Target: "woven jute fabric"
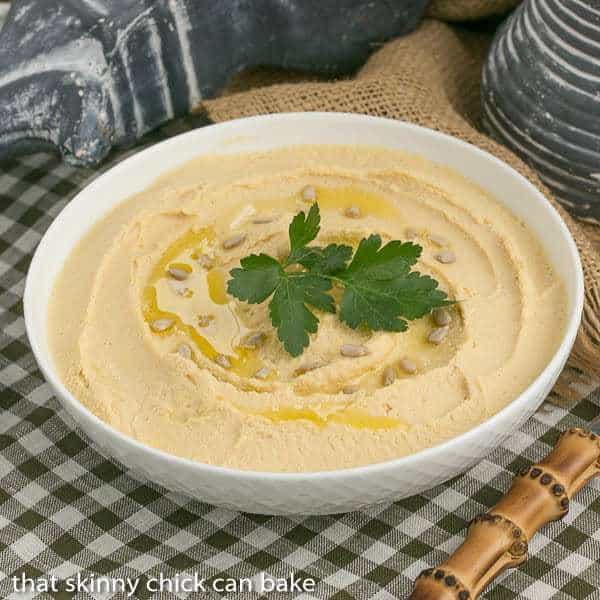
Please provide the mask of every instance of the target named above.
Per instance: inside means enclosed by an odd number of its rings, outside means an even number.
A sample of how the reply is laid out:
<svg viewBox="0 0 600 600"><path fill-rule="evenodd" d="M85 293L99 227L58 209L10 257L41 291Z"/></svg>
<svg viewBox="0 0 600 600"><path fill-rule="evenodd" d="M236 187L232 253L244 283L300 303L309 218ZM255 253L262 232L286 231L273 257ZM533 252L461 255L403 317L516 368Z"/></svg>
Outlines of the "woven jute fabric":
<svg viewBox="0 0 600 600"><path fill-rule="evenodd" d="M600 259L586 232L551 196L532 169L506 148L483 134L480 129L480 78L481 68L490 39L490 35L457 28L428 18L414 33L387 44L377 51L353 78L332 82L304 80L297 73L293 75L294 81L289 83L281 72L252 72L246 79L238 78L226 95L203 105L212 120L221 121L258 114L295 111L324 111L355 112L406 120L459 137L499 157L525 176L541 189L561 214L576 241L582 259L586 288L586 301L582 325L569 363L554 391L554 399L568 402L579 399L581 384L600 378ZM253 87L244 91L245 83Z"/></svg>

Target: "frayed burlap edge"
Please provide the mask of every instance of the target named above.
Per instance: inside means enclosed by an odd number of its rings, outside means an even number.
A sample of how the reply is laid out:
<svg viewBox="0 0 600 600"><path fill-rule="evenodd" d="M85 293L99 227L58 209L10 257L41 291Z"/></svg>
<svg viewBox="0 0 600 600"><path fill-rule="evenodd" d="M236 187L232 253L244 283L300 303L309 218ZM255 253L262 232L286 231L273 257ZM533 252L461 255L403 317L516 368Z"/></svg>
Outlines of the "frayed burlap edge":
<svg viewBox="0 0 600 600"><path fill-rule="evenodd" d="M356 112L410 121L459 137L501 158L539 187L558 210L574 237L581 256L585 278L586 294L582 324L566 369L554 390L554 399L559 402L569 402L581 398L600 378L600 259L582 225L577 222L554 200L533 171L509 150L479 131L479 87L481 67L489 40L487 35L469 33L434 20L425 20L416 32L387 44L374 54L354 78L331 82L306 80L299 84L299 76L294 74L296 83L269 83L282 80L281 73L263 72L259 78L262 87L257 87L257 75L253 74L253 87L247 91L229 93L220 98L205 102L202 107L215 122L259 114L300 111ZM236 90L245 89L238 80Z"/></svg>

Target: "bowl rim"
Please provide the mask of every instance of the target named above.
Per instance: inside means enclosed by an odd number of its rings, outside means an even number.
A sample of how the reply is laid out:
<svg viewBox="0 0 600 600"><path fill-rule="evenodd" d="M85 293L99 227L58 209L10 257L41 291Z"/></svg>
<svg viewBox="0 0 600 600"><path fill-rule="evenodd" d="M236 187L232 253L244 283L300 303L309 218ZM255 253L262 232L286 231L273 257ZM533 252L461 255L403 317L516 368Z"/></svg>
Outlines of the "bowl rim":
<svg viewBox="0 0 600 600"><path fill-rule="evenodd" d="M75 195L55 217L38 244L27 272L23 300L25 329L35 359L45 379L62 402L67 402L72 411L82 413L104 435L117 437L119 442L154 459L176 462L185 468L217 476L247 480L260 480L285 483L308 483L355 476L361 478L389 470L407 467L444 454L448 451L459 447L477 436L481 429L493 426L511 412L521 413L521 405L526 403L533 391L558 372L568 357L579 328L584 304L584 280L581 259L571 233L557 210L540 190L511 166L492 154L457 137L406 121L348 112L315 112L275 113L246 117L208 125L187 131L142 149L95 177ZM32 273L38 270L48 240L61 226L61 222L70 211L81 194L90 187L100 187L117 172L134 166L140 168L149 154L166 150L169 145L175 145L182 137L198 135L209 129L235 129L242 122L272 121L304 118L329 120L342 119L366 120L401 129L425 132L443 139L446 143L467 149L490 161L508 176L520 180L540 202L558 227L570 251L570 258L575 268L576 286L573 303L561 341L551 359L537 376L521 393L494 415L459 435L411 454L376 463L339 469L299 472L258 471L214 465L179 456L148 445L121 432L101 419L76 398L66 387L59 376L48 353L43 351L31 325L35 302L32 296ZM99 219L95 219L77 241L81 239Z"/></svg>

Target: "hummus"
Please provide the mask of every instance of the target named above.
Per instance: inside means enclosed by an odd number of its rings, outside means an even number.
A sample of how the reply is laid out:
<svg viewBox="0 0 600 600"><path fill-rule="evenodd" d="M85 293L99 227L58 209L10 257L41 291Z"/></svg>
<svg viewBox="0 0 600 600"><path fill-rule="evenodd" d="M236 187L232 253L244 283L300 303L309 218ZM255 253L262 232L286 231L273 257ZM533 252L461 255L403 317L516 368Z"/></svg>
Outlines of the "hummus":
<svg viewBox="0 0 600 600"><path fill-rule="evenodd" d="M51 349L63 380L74 395L108 424L144 443L176 455L211 464L253 470L301 472L344 468L393 459L432 446L474 427L506 406L536 378L552 357L562 337L566 311L566 293L531 231L483 190L451 170L412 155L375 148L343 146L305 146L255 154L203 157L158 180L152 187L120 204L92 229L71 254L56 285L49 310ZM343 242L356 247L361 238L379 232L384 241L410 238L424 248L416 269L432 276L456 303L447 312L412 321L406 333L351 330L332 314L319 314L320 325L303 355L293 358L286 353L268 318L268 302L252 306L230 297L225 289L229 271L251 252L283 257L289 252L287 227L295 213L308 209L315 194L323 217L317 243ZM443 335L431 338L432 330L447 321ZM341 352L342 347L366 347L366 352Z"/></svg>

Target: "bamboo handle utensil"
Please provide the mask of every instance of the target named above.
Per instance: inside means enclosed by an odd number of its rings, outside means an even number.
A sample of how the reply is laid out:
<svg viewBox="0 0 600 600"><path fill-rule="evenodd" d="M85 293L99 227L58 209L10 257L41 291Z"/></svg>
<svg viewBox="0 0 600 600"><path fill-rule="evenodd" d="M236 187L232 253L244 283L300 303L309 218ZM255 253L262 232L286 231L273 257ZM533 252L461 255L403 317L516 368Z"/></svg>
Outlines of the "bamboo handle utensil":
<svg viewBox="0 0 600 600"><path fill-rule="evenodd" d="M589 431L573 428L563 433L555 447L541 462L523 470L515 478L510 489L490 511L477 517L471 522L465 541L448 559L437 567L425 570L417 578L410 600L475 600L488 584L507 568L518 566L528 559L528 542L539 529L549 522L560 519L568 513L570 500L589 480L600 474L600 420Z"/></svg>

